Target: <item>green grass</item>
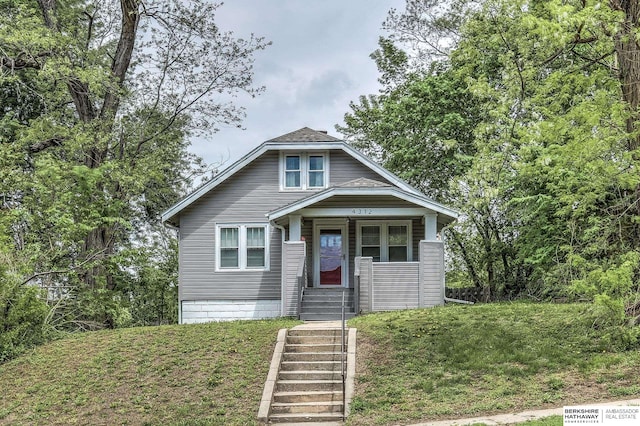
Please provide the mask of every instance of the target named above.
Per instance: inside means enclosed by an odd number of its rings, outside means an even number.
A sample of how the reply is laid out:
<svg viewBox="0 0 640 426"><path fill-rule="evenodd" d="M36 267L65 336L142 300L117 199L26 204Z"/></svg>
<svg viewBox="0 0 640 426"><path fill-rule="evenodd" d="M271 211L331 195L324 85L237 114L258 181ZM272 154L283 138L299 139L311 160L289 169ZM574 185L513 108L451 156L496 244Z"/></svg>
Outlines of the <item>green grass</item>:
<svg viewBox="0 0 640 426"><path fill-rule="evenodd" d="M297 321L273 320L136 328L78 334L40 347L0 367L0 424L22 425L26 424L77 425L93 424L152 425L248 425L256 423L257 411L279 328L292 327Z"/></svg>
<svg viewBox="0 0 640 426"><path fill-rule="evenodd" d="M349 425L406 424L437 419L473 417L489 414L638 397L640 393L640 351L614 352L604 331L592 329L593 318L588 305L507 303L403 311L362 316L349 321L358 331L356 392ZM0 424L22 425L31 424L76 425L93 424L154 425L254 425L278 329L291 327L299 322L290 320L273 320L125 329L78 334L44 345L0 367ZM562 419L552 417L527 424L531 426L560 426Z"/></svg>
<svg viewBox="0 0 640 426"><path fill-rule="evenodd" d="M503 303L468 306L447 306L439 308L394 312L363 316L351 320L350 325L358 328L358 360L355 398L349 423L355 425L380 424L401 424L436 419L473 417L484 414L634 397L640 396L640 354L637 350L617 353L611 351L611 340L605 332L592 329L593 319L589 305L562 304Z"/></svg>

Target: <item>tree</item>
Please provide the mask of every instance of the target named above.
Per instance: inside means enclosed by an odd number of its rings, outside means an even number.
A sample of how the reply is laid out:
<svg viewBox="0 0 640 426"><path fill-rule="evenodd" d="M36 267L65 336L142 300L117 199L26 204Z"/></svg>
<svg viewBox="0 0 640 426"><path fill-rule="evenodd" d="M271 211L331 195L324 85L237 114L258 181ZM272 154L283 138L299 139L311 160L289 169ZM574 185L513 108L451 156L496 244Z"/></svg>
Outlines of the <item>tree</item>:
<svg viewBox="0 0 640 426"><path fill-rule="evenodd" d="M237 39L219 29L214 20L218 5L203 0L150 2L138 0L122 0L118 3L86 0L67 1L43 0L36 2L0 1L0 85L3 107L1 121L5 130L0 148L3 163L2 224L13 238L11 249L20 260L24 282L62 284L93 295L102 290L120 301L116 257L119 252L137 247L140 233L157 233L159 213L188 189L194 173L204 170L205 165L187 151L190 135L213 133L219 125L238 125L244 113L231 102L237 92L255 96L263 90L252 85L253 53L269 45L261 38ZM98 322L113 326L113 319L104 313L93 315Z"/></svg>
<svg viewBox="0 0 640 426"><path fill-rule="evenodd" d="M626 314L638 317L640 274L639 166L637 89L640 83L640 62L636 61L639 5L637 1L614 1L606 3L586 1L489 0L468 5L445 52L448 78L463 82L459 89L480 100L478 118L466 134L471 135L471 159L454 180L443 200L459 207L464 212L460 222L448 231L454 255L474 283L489 286L495 297L510 297L522 295L589 298L619 321ZM418 40L427 46L437 46L441 33L424 24L424 8L434 11L431 1L409 2L403 14L392 11L389 19L401 24L395 40ZM361 112L379 109L388 93L383 89L372 108L352 105L352 116L362 119L346 125L358 129L374 129L386 119L382 113L365 115ZM432 117L424 110L415 116L398 114L394 122L387 122L386 132L404 134L406 123L433 123ZM430 70L434 59L407 49L405 63L422 62L394 81L401 81L388 92L396 91L415 69ZM392 170L403 173L391 159L399 148L387 143L394 151L381 158ZM376 145L385 139L370 131ZM404 162L421 164L415 154ZM433 76L428 72L417 77L425 82ZM420 156L439 155L436 149ZM417 148L422 138L408 143ZM436 144L421 145L428 150ZM401 93L404 102L411 98ZM399 152L412 152L404 147Z"/></svg>

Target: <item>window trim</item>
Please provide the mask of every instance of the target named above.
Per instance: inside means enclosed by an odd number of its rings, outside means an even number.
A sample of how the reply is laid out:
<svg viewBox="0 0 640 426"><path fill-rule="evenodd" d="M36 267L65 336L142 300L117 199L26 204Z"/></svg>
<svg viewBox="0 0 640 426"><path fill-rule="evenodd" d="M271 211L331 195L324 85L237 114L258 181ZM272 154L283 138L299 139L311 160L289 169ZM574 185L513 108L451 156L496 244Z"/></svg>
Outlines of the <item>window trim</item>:
<svg viewBox="0 0 640 426"><path fill-rule="evenodd" d="M251 271L255 272L270 271L270 225L263 223L217 223L215 233L215 272L244 272ZM264 228L265 242L264 248L265 252L265 265L262 267L248 267L247 262L248 252L247 231L248 228ZM238 229L238 267L220 267L221 257L221 228L234 228Z"/></svg>
<svg viewBox="0 0 640 426"><path fill-rule="evenodd" d="M281 151L279 161L279 184L281 192L292 191L300 191L319 190L326 189L329 185L329 153L326 151L307 151L303 152L295 151ZM296 156L300 157L300 186L296 187L286 187L286 158ZM319 172L323 172L323 186L310 186L309 172ZM323 157L323 170L310 170L310 158L313 156Z"/></svg>
<svg viewBox="0 0 640 426"><path fill-rule="evenodd" d="M413 261L413 247L412 224L412 220L360 220L356 221L356 256L362 256L362 226L380 226L380 263L401 263L399 262L389 262L389 226L407 226L407 262Z"/></svg>

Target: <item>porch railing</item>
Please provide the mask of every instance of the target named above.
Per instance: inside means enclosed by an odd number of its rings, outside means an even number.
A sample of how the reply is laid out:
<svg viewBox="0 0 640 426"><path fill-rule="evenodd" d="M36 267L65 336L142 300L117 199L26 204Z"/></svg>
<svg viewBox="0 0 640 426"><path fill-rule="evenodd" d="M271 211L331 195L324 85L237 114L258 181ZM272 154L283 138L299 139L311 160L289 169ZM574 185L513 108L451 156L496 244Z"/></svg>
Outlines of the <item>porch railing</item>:
<svg viewBox="0 0 640 426"><path fill-rule="evenodd" d="M300 319L301 315L302 301L307 281L306 262L305 257L302 257L299 263L296 276L297 280L297 318Z"/></svg>
<svg viewBox="0 0 640 426"><path fill-rule="evenodd" d="M355 261L354 276L354 312L357 316L360 312L359 306L360 304L360 281L361 283L360 274L360 263L359 259Z"/></svg>

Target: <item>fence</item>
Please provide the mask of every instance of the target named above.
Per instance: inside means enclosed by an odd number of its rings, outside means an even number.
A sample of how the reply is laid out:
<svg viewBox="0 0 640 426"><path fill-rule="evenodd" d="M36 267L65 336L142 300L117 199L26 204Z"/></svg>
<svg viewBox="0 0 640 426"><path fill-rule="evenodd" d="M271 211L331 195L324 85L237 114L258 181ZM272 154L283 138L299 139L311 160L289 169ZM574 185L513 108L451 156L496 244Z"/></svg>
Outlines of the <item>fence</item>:
<svg viewBox="0 0 640 426"><path fill-rule="evenodd" d="M473 302L483 302L487 301L487 294L483 288L475 287L453 288L445 287L445 297L453 299L463 300Z"/></svg>

